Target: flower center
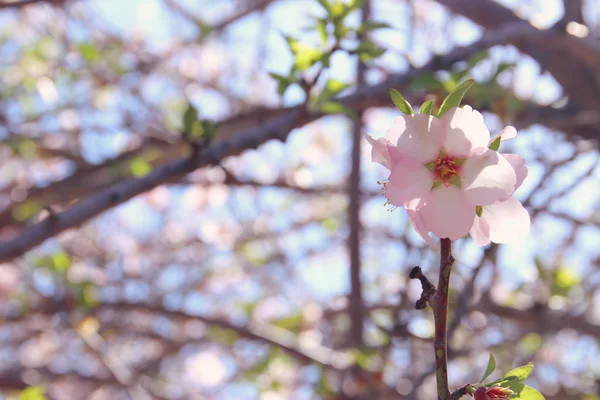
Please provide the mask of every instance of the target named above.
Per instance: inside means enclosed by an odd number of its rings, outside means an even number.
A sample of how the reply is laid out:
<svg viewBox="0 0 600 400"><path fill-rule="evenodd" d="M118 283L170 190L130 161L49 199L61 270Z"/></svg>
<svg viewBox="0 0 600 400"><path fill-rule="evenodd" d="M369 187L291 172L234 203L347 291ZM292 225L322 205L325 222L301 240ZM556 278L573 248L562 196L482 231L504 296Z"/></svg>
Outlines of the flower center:
<svg viewBox="0 0 600 400"><path fill-rule="evenodd" d="M447 187L450 179L455 175L458 174L458 167L452 158L447 156L446 157L440 158L436 161L434 173L435 173L435 177L441 179Z"/></svg>
<svg viewBox="0 0 600 400"><path fill-rule="evenodd" d="M461 188L461 167L466 160L462 158L457 158L440 153L436 161L426 164L427 168L434 173L434 180L433 189L443 184L447 187L454 185Z"/></svg>

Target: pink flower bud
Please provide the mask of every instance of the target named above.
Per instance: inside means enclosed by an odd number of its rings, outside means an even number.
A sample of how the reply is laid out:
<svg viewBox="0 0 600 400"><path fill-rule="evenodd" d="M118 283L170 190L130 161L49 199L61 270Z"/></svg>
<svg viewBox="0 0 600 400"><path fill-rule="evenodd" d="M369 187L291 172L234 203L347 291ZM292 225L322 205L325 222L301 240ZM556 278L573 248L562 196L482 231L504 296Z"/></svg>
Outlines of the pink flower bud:
<svg viewBox="0 0 600 400"><path fill-rule="evenodd" d="M474 394L475 400L497 400L508 399L516 393L507 388L499 387L492 387L488 388L484 387L479 387Z"/></svg>

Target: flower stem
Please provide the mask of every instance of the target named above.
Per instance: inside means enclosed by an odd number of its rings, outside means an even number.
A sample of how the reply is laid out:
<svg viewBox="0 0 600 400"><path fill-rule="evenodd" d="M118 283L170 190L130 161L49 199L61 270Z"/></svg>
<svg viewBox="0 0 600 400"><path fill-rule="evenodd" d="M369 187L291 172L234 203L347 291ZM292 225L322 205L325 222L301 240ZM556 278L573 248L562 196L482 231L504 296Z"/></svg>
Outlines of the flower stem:
<svg viewBox="0 0 600 400"><path fill-rule="evenodd" d="M441 249L439 279L437 289L431 299L430 303L433 309L435 325L434 348L435 352L436 374L438 400L450 400L451 398L448 384L447 363L447 325L448 297L450 277L452 267L454 260L451 250L451 240L444 237L441 241Z"/></svg>

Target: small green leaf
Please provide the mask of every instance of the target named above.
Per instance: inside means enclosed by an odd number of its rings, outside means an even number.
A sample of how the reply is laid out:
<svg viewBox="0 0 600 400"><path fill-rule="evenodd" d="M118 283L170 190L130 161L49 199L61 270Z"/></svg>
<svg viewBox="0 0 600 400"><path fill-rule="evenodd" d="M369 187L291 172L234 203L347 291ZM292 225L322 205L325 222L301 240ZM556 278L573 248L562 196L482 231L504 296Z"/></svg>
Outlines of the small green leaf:
<svg viewBox="0 0 600 400"><path fill-rule="evenodd" d="M325 44L326 46L328 37L327 30L327 20L325 19L317 19L315 28L316 28L320 35L321 41L324 46Z"/></svg>
<svg viewBox="0 0 600 400"><path fill-rule="evenodd" d="M516 381L521 382L527 378L531 373L534 367L533 363L529 362L527 365L518 367L512 370L505 374L503 380L512 381Z"/></svg>
<svg viewBox="0 0 600 400"><path fill-rule="evenodd" d="M101 58L100 54L97 49L93 44L89 43L81 43L77 46L82 56L85 61L91 64L98 62Z"/></svg>
<svg viewBox="0 0 600 400"><path fill-rule="evenodd" d="M367 21L359 27L357 28L356 32L360 34L368 32L379 29L384 29L391 28L391 26L387 23L383 22L371 21Z"/></svg>
<svg viewBox="0 0 600 400"><path fill-rule="evenodd" d="M353 110L346 106L342 104L337 102L330 101L322 104L319 108L320 111L326 114L344 114L351 118L356 118L356 114Z"/></svg>
<svg viewBox="0 0 600 400"><path fill-rule="evenodd" d="M45 395L45 388L44 388L40 386L30 386L22 391L19 395L18 400L46 400L47 398Z"/></svg>
<svg viewBox="0 0 600 400"><path fill-rule="evenodd" d="M332 6L329 2L328 0L317 0L320 5L326 10L328 14L331 14L332 12Z"/></svg>
<svg viewBox="0 0 600 400"><path fill-rule="evenodd" d="M421 114L427 114L432 115L433 113L433 100L430 100L426 102L422 104L422 105L419 112Z"/></svg>
<svg viewBox="0 0 600 400"><path fill-rule="evenodd" d="M452 108L459 107L462 100L464 96L467 91L475 82L473 79L469 79L460 85L446 97L441 106L439 112L438 116L440 117L446 112Z"/></svg>
<svg viewBox="0 0 600 400"><path fill-rule="evenodd" d="M545 400L544 396L540 392L533 388L523 384L519 382L512 382L508 387L516 393L510 400Z"/></svg>
<svg viewBox="0 0 600 400"><path fill-rule="evenodd" d="M278 95L283 96L287 90L289 86L296 82L296 81L295 77L291 76L285 76L275 73L270 72L269 75L278 82Z"/></svg>
<svg viewBox="0 0 600 400"><path fill-rule="evenodd" d="M52 259L53 269L59 272L64 272L70 268L71 264L71 259L68 253L67 254L64 250L60 250L56 252L51 256Z"/></svg>
<svg viewBox="0 0 600 400"><path fill-rule="evenodd" d="M488 147L489 147L489 149L496 151L499 149L501 141L501 136L498 136L492 141Z"/></svg>
<svg viewBox="0 0 600 400"><path fill-rule="evenodd" d="M479 382L482 382L493 373L496 367L496 362L494 356L490 352L490 355L487 367L485 372ZM477 206L476 210L480 212L476 215L481 216L482 207L481 206Z"/></svg>
<svg viewBox="0 0 600 400"><path fill-rule="evenodd" d="M483 212L483 210L482 206L476 206L476 215L479 217L481 217ZM481 380L480 382L482 382L488 376L484 376ZM494 356L490 355L491 357L490 362L492 361L493 357ZM489 369L489 365L488 363L488 367ZM495 365L494 363L494 367L495 369ZM495 360L494 361L495 363Z"/></svg>
<svg viewBox="0 0 600 400"><path fill-rule="evenodd" d="M303 71L309 68L316 63L321 60L322 60L323 54L320 50L311 47L301 43L297 40L289 36L285 36L289 47L295 58L294 68L299 71Z"/></svg>
<svg viewBox="0 0 600 400"><path fill-rule="evenodd" d="M147 161L140 157L135 157L130 163L130 168L131 172L134 177L139 178L145 176L152 171L152 167Z"/></svg>
<svg viewBox="0 0 600 400"><path fill-rule="evenodd" d="M186 134L187 133L191 132L193 124L198 120L198 111L194 106L194 105L190 103L189 102L188 107L183 116L183 130Z"/></svg>
<svg viewBox="0 0 600 400"><path fill-rule="evenodd" d="M435 162L433 161L429 162L424 164L424 165L429 171L433 171L435 167Z"/></svg>
<svg viewBox="0 0 600 400"><path fill-rule="evenodd" d="M351 86L350 84L346 83L333 79L329 79L325 85L323 89L317 96L314 100L314 104L317 105L322 104L330 99L342 91Z"/></svg>
<svg viewBox="0 0 600 400"><path fill-rule="evenodd" d="M403 113L407 115L411 115L415 113L414 112L411 106L408 102L402 95L400 92L392 88L389 90L392 100L398 109Z"/></svg>
<svg viewBox="0 0 600 400"><path fill-rule="evenodd" d="M362 62L367 62L376 58L384 54L386 50L383 48L378 46L374 43L368 40L364 40L360 42L358 47L354 50L350 51L351 54L357 54Z"/></svg>

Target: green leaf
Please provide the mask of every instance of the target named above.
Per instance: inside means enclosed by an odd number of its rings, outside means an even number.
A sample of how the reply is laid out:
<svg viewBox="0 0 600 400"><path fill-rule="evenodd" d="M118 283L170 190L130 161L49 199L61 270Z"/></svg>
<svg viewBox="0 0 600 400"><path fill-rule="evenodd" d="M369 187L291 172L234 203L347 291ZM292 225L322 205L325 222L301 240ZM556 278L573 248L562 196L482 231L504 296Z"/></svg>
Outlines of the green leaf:
<svg viewBox="0 0 600 400"><path fill-rule="evenodd" d="M385 53L385 49L376 45L376 44L368 40L364 40L360 42L358 47L354 50L349 52L352 54L357 54L362 62L367 62L380 56Z"/></svg>
<svg viewBox="0 0 600 400"><path fill-rule="evenodd" d="M18 400L46 400L47 398L45 395L45 388L44 388L40 386L30 386L22 391L19 395Z"/></svg>
<svg viewBox="0 0 600 400"><path fill-rule="evenodd" d="M147 161L140 157L135 157L130 163L130 168L131 172L134 177L139 178L147 175L152 171L152 167Z"/></svg>
<svg viewBox="0 0 600 400"><path fill-rule="evenodd" d="M476 206L476 215L479 217L481 217L483 212L483 210L482 206ZM484 376L481 380L480 382L482 382L488 376ZM490 353L490 362L492 361L493 357ZM488 367L489 369L489 365L488 363ZM495 365L494 363L494 367L495 369Z"/></svg>
<svg viewBox="0 0 600 400"><path fill-rule="evenodd" d="M81 43L77 46L82 56L85 61L91 64L95 63L100 60L101 57L99 52L93 44L89 43Z"/></svg>
<svg viewBox="0 0 600 400"><path fill-rule="evenodd" d="M198 111L194 106L193 104L189 103L187 108L183 116L183 130L186 134L187 133L191 132L194 122L198 121Z"/></svg>
<svg viewBox="0 0 600 400"><path fill-rule="evenodd" d="M320 111L326 114L344 114L351 118L356 118L356 114L353 110L346 106L342 104L337 102L330 101L322 104L319 108Z"/></svg>
<svg viewBox="0 0 600 400"><path fill-rule="evenodd" d="M479 382L482 382L493 373L496 367L496 362L494 356L490 352L490 355L487 367L485 372ZM481 206L477 206L477 208L481 209ZM481 216L481 213L479 213L478 216Z"/></svg>
<svg viewBox="0 0 600 400"><path fill-rule="evenodd" d="M438 115L440 117L446 112L452 108L459 107L462 100L464 96L467 91L475 82L473 79L469 79L460 85L446 97L441 106Z"/></svg>
<svg viewBox="0 0 600 400"><path fill-rule="evenodd" d="M327 44L328 35L327 32L327 20L325 19L317 19L315 27L318 32L319 32L322 44L325 45Z"/></svg>
<svg viewBox="0 0 600 400"><path fill-rule="evenodd" d="M531 373L534 367L533 363L529 362L527 365L518 367L510 371L504 375L503 380L508 381L516 381L521 382L527 378Z"/></svg>
<svg viewBox="0 0 600 400"><path fill-rule="evenodd" d="M322 59L323 55L322 51L319 50L301 43L297 40L289 36L285 36L291 51L295 57L294 68L299 71L303 71L309 68L316 63Z"/></svg>
<svg viewBox="0 0 600 400"><path fill-rule="evenodd" d="M420 114L427 114L432 115L433 113L433 100L429 100L421 105L421 107L419 111Z"/></svg>
<svg viewBox="0 0 600 400"><path fill-rule="evenodd" d="M544 396L540 392L533 388L523 384L519 382L512 382L509 386L510 389L517 393L515 396L511 397L511 400L545 400Z"/></svg>
<svg viewBox="0 0 600 400"><path fill-rule="evenodd" d="M388 23L384 22L371 21L367 21L357 28L356 32L360 34L368 32L379 29L384 29L391 28L391 27Z"/></svg>
<svg viewBox="0 0 600 400"><path fill-rule="evenodd" d="M406 115L410 115L414 114L414 112L411 106L408 102L402 95L400 92L392 88L391 87L389 91L392 100L396 106L400 111Z"/></svg>
<svg viewBox="0 0 600 400"><path fill-rule="evenodd" d="M70 268L71 264L71 259L68 253L67 254L64 250L60 250L51 255L53 269L59 272L64 272Z"/></svg>
<svg viewBox="0 0 600 400"><path fill-rule="evenodd" d="M322 104L330 99L342 91L351 86L350 84L346 83L333 79L329 79L323 89L318 95L314 101L314 104L319 105L317 104Z"/></svg>
<svg viewBox="0 0 600 400"><path fill-rule="evenodd" d="M501 136L498 136L492 141L488 147L489 147L489 149L496 151L499 149L501 141Z"/></svg>
<svg viewBox="0 0 600 400"><path fill-rule="evenodd" d="M331 14L333 9L331 4L330 4L328 0L317 0L319 4L323 7L328 14Z"/></svg>
<svg viewBox="0 0 600 400"><path fill-rule="evenodd" d="M488 58L489 56L489 51L485 50L477 53L469 59L467 66L467 70L472 68L474 67L480 62Z"/></svg>
<svg viewBox="0 0 600 400"><path fill-rule="evenodd" d="M285 76L275 73L269 73L270 76L274 79L278 81L278 95L283 96L287 90L289 86L296 82L296 81L295 77L291 76Z"/></svg>

